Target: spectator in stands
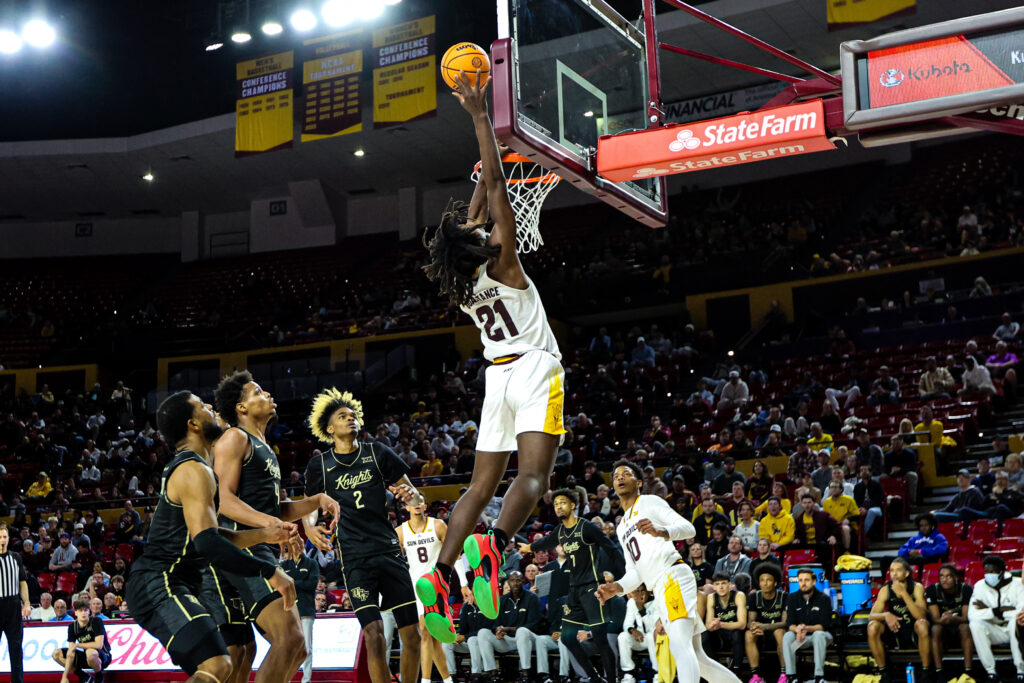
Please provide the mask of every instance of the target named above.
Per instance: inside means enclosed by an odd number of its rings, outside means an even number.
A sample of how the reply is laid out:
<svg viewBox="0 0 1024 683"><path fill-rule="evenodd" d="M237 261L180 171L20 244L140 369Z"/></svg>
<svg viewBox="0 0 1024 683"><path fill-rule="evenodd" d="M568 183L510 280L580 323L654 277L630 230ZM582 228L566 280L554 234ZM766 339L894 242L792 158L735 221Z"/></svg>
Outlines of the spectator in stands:
<svg viewBox="0 0 1024 683"><path fill-rule="evenodd" d="M449 672L457 672L455 654L470 654L471 672L475 680L478 675L482 673L482 662L479 645L478 634L482 628L489 630L494 629L494 622L486 618L475 605L475 599L471 590L463 595L464 601L459 614L459 626L455 642L444 646Z"/></svg>
<svg viewBox="0 0 1024 683"><path fill-rule="evenodd" d="M40 594L39 605L31 610L29 619L33 621L52 621L56 615L56 612L52 602L52 595L46 591Z"/></svg>
<svg viewBox="0 0 1024 683"><path fill-rule="evenodd" d="M782 510L782 502L777 496L773 496L768 499L767 506L767 512L759 524L759 537L769 539L773 551L786 546L793 542L795 535L795 523L793 517Z"/></svg>
<svg viewBox="0 0 1024 683"><path fill-rule="evenodd" d="M722 462L722 472L715 477L712 481L712 494L718 496L727 496L732 490L734 483L739 483L742 487L746 481L746 477L740 472L736 470L735 459L730 456L726 456ZM645 494L650 492L645 489Z"/></svg>
<svg viewBox="0 0 1024 683"><path fill-rule="evenodd" d="M484 674L496 672L495 652L506 653L516 649L519 655L520 678L528 680L531 676L531 655L535 644L541 645L542 641L537 636L541 634L543 618L538 597L523 588L523 576L517 569L508 573L509 592L501 597L497 621L493 628L484 627L479 630L478 635ZM538 646L536 654L538 674L548 674L548 648Z"/></svg>
<svg viewBox="0 0 1024 683"><path fill-rule="evenodd" d="M728 517L720 511L720 506L715 502L713 498L704 498L701 502L701 507L698 515L693 521L696 531L696 541L703 544L707 544L711 540L713 528L717 525L722 524L728 527L729 523Z"/></svg>
<svg viewBox="0 0 1024 683"><path fill-rule="evenodd" d="M1010 485L1018 489L1024 489L1024 462L1021 455L1016 453L1009 453L1004 460L1005 470Z"/></svg>
<svg viewBox="0 0 1024 683"><path fill-rule="evenodd" d="M826 450L831 452L834 442L831 434L824 433L822 425L818 420L810 424L810 434L807 439L807 444L810 449L815 451Z"/></svg>
<svg viewBox="0 0 1024 683"><path fill-rule="evenodd" d="M882 475L884 471L884 455L882 449L877 445L872 443L868 430L864 428L860 428L857 433L857 437L859 446L855 452L858 464L869 465L872 476L878 477Z"/></svg>
<svg viewBox="0 0 1024 683"><path fill-rule="evenodd" d="M833 641L831 630L835 617L829 597L817 589L815 573L809 569L800 569L797 575L799 590L789 595L786 602L786 617L787 631L784 635L782 645L785 680L795 680L797 672L797 650L812 645L814 665L814 683L824 683L824 667L827 648Z"/></svg>
<svg viewBox="0 0 1024 683"><path fill-rule="evenodd" d="M886 501L886 497L883 488L871 475L871 468L867 465L860 465L860 476L854 490L854 499L858 507L859 518L863 519L865 536L869 533L878 519L882 517L882 508Z"/></svg>
<svg viewBox="0 0 1024 683"><path fill-rule="evenodd" d="M988 368L977 363L973 356L967 355L964 360L964 369L961 379L964 386L958 390L958 395L965 399L981 398L992 396L996 391Z"/></svg>
<svg viewBox="0 0 1024 683"><path fill-rule="evenodd" d="M895 558L889 568L890 580L882 586L871 610L868 627L868 643L884 683L894 680L886 665L886 649L909 650L916 644L922 665L922 683L935 683L934 671L931 667L932 657L930 638L931 633L923 586L913 581L911 564L902 558Z"/></svg>
<svg viewBox="0 0 1024 683"><path fill-rule="evenodd" d="M717 523L712 527L711 534L711 538L705 546L705 558L709 563L717 564L717 561L727 553L727 546L730 535L730 528L728 523Z"/></svg>
<svg viewBox="0 0 1024 683"><path fill-rule="evenodd" d="M1024 678L1024 661L1016 634L1017 614L1024 601L1024 584L1006 571L1006 563L999 555L990 555L983 560L984 579L974 584L968 611L968 622L975 649L987 675L985 683L994 683L999 680L996 674L996 661L992 651L992 645L1005 645L1009 643L1018 679Z"/></svg>
<svg viewBox="0 0 1024 683"><path fill-rule="evenodd" d="M968 619L968 612L973 592L971 586L961 583L957 567L952 564L943 564L939 571L939 581L927 587L925 591L925 598L931 625L931 642L934 666L936 670L943 670L942 680L949 680L955 676L950 672L946 672L943 666L943 654L946 649L960 647L963 653L964 673L970 672L972 663L973 645Z"/></svg>
<svg viewBox="0 0 1024 683"><path fill-rule="evenodd" d="M91 547L91 540L85 533L84 528L84 524L80 523L76 523L74 526L74 532L71 537L71 545L77 549L84 543L85 543L87 547Z"/></svg>
<svg viewBox="0 0 1024 683"><path fill-rule="evenodd" d="M603 476L598 470L596 461L588 460L584 464L584 473L583 477L578 483L589 493L596 493L599 486L607 484Z"/></svg>
<svg viewBox="0 0 1024 683"><path fill-rule="evenodd" d="M704 545L697 541L689 545L687 565L688 564L695 574L698 590L702 589L710 582L714 572L714 565L706 560L704 551L705 551Z"/></svg>
<svg viewBox="0 0 1024 683"><path fill-rule="evenodd" d="M77 555L77 548L71 545L71 536L66 532L61 532L58 547L54 549L49 562L49 570L52 572L59 572L72 571L72 565Z"/></svg>
<svg viewBox="0 0 1024 683"><path fill-rule="evenodd" d="M985 367L989 370L991 378L1003 380L1004 393L1008 400L1015 401L1017 390L1017 379L1016 370L1019 360L1015 354L1009 351L1006 341L1000 341L996 343L995 353L986 359Z"/></svg>
<svg viewBox="0 0 1024 683"><path fill-rule="evenodd" d="M750 396L749 388L746 382L741 379L738 371L732 369L729 373L727 382L723 385L718 405L720 409L724 409L741 408L746 405L749 400Z"/></svg>
<svg viewBox="0 0 1024 683"><path fill-rule="evenodd" d="M972 484L970 472L966 469L960 469L957 474L956 479L959 490L944 507L934 512L935 519L940 522L954 522L964 520L962 514L965 509L969 510L968 516L976 518L985 507L985 500L979 489Z"/></svg>
<svg viewBox="0 0 1024 683"><path fill-rule="evenodd" d="M644 366L653 368L656 363L656 354L654 349L647 345L644 337L640 335L637 339L635 348L631 351L631 364L634 366Z"/></svg>
<svg viewBox="0 0 1024 683"><path fill-rule="evenodd" d="M766 501L771 492L772 484L774 479L768 471L767 466L764 461L759 459L754 462L752 470L752 475L746 480L745 489L746 496L757 504Z"/></svg>
<svg viewBox="0 0 1024 683"><path fill-rule="evenodd" d="M995 483L995 474L991 469L991 463L989 458L982 456L977 460L978 475L972 479L971 483L979 489L986 497Z"/></svg>
<svg viewBox="0 0 1024 683"><path fill-rule="evenodd" d="M783 512L791 513L792 509L792 502L788 496L788 491L786 485L780 481L773 481L771 495L780 498ZM767 514L768 506L768 500L766 500L755 508L755 516L760 520Z"/></svg>
<svg viewBox="0 0 1024 683"><path fill-rule="evenodd" d="M829 494L822 503L822 509L839 523L842 536L843 547L848 550L852 548L851 543L852 531L858 523L860 515L858 506L854 498L844 494L842 482L833 480L828 487Z"/></svg>
<svg viewBox="0 0 1024 683"><path fill-rule="evenodd" d="M756 577L763 564L773 564L781 568L782 564L779 560L777 555L774 554L771 549L771 541L761 537L758 541L758 551L751 559L751 573L752 577Z"/></svg>
<svg viewBox="0 0 1024 683"><path fill-rule="evenodd" d="M990 296L992 295L992 290L990 285L989 285L984 277L978 276L974 281L974 286L969 294L969 298L978 298Z"/></svg>
<svg viewBox="0 0 1024 683"><path fill-rule="evenodd" d="M90 611L92 616L99 619L104 620L108 618L106 614L103 613L104 601L98 597L90 598L89 605Z"/></svg>
<svg viewBox="0 0 1024 683"><path fill-rule="evenodd" d="M716 571L712 578L713 593L707 596L707 604L705 612L705 624L708 632L705 638L705 648L713 654L719 650L731 650L731 665L733 669L739 668L743 660L745 645L744 633L747 623L747 603L745 593L736 590L731 586L732 577L725 573Z"/></svg>
<svg viewBox="0 0 1024 683"><path fill-rule="evenodd" d="M70 621L74 620L72 616L67 613L67 603L62 599L58 599L53 603L54 615L49 621L55 622Z"/></svg>
<svg viewBox="0 0 1024 683"><path fill-rule="evenodd" d="M428 454L428 459L422 466L420 472L420 477L435 477L439 476L443 473L444 467L442 462L438 457L438 452L432 449ZM446 437L450 440L451 437Z"/></svg>
<svg viewBox="0 0 1024 683"><path fill-rule="evenodd" d="M817 463L815 455L808 447L808 439L801 437L796 439L796 449L789 459L787 470L787 474L791 482L798 483L803 479L804 474L811 474L817 467Z"/></svg>
<svg viewBox="0 0 1024 683"><path fill-rule="evenodd" d="M1020 323L1012 320L1012 315L1008 312L1004 312L1001 317L1001 323L996 329L992 336L994 340L1003 342L1008 344L1016 342L1020 334L1021 327Z"/></svg>
<svg viewBox="0 0 1024 683"><path fill-rule="evenodd" d="M658 415L653 415L650 420L650 425L643 433L641 439L641 443L651 448L662 448L664 443L671 438L671 432L669 428L662 423Z"/></svg>
<svg viewBox="0 0 1024 683"><path fill-rule="evenodd" d="M800 499L802 510L800 514L794 516L795 538L796 543L814 548L823 566L831 566L832 562L833 548L841 541L842 533L839 523L830 515L819 508L813 496L809 493L804 493Z"/></svg>
<svg viewBox="0 0 1024 683"><path fill-rule="evenodd" d="M118 596L111 592L104 594L102 614L109 619L110 618L115 618L115 612L119 612L119 603Z"/></svg>
<svg viewBox="0 0 1024 683"><path fill-rule="evenodd" d="M884 454L884 472L883 477L898 478L905 478L908 486L909 504L914 504L917 500L919 478L917 471L917 457L915 452L905 447L904 438L898 434L892 437L890 441L890 450Z"/></svg>
<svg viewBox="0 0 1024 683"><path fill-rule="evenodd" d="M89 487L98 486L102 477L102 473L96 465L94 458L85 458L83 461L83 468L80 477L80 484L84 487Z"/></svg>
<svg viewBox="0 0 1024 683"><path fill-rule="evenodd" d="M815 487L824 492L828 487L832 480L833 467L830 465L831 455L827 449L821 449L816 453L816 457L818 466L812 473L811 478Z"/></svg>
<svg viewBox="0 0 1024 683"><path fill-rule="evenodd" d="M938 398L949 398L955 388L955 380L946 368L938 366L935 356L929 356L926 360L926 368L922 373L918 383L919 397L926 400L930 400Z"/></svg>
<svg viewBox="0 0 1024 683"><path fill-rule="evenodd" d="M931 513L925 513L917 517L918 533L906 541L898 550L898 556L913 564L922 565L941 560L946 554L948 550L948 540L937 529L937 517Z"/></svg>
<svg viewBox="0 0 1024 683"><path fill-rule="evenodd" d="M962 518L966 521L971 521L982 518L1005 519L1016 517L1024 510L1024 495L1021 491L1010 486L1008 475L1004 470L995 474L995 483L988 494L984 498L984 503L982 508L976 510L964 508L960 511Z"/></svg>
<svg viewBox="0 0 1024 683"><path fill-rule="evenodd" d="M868 405L873 406L898 403L900 400L900 389L898 380L891 376L889 367L886 365L879 366L879 377L873 381L867 401Z"/></svg>
<svg viewBox="0 0 1024 683"><path fill-rule="evenodd" d="M655 628L658 622L658 614L652 601L653 597L643 584L630 594L622 629L617 637L620 668L623 673L620 683L636 683L636 679L632 672L636 669L633 652L647 652L655 672L657 671L657 659L655 645Z"/></svg>
<svg viewBox="0 0 1024 683"><path fill-rule="evenodd" d="M317 592L314 597L314 607L316 613L326 613L328 606L326 594L322 592Z"/></svg>
<svg viewBox="0 0 1024 683"><path fill-rule="evenodd" d="M35 482L25 491L25 497L30 504L41 504L50 496L53 487L46 472L40 471L36 476Z"/></svg>
<svg viewBox="0 0 1024 683"><path fill-rule="evenodd" d="M727 553L721 557L716 562L714 572L717 575L726 574L730 583L737 573L749 573L750 559L744 552L744 545L742 539L737 535L733 534L728 540L727 545Z"/></svg>
<svg viewBox="0 0 1024 683"><path fill-rule="evenodd" d="M839 406L838 399L844 398L843 409L847 409L861 398L862 392L856 381L851 379L844 385L842 389L828 388L825 389L826 398L835 410L839 411Z"/></svg>
<svg viewBox="0 0 1024 683"><path fill-rule="evenodd" d="M643 487L644 493L648 495L655 495L661 498L665 498L668 494L668 490L664 482L656 476L656 471L653 465L644 466Z"/></svg>
<svg viewBox="0 0 1024 683"><path fill-rule="evenodd" d="M760 525L754 517L754 503L748 499L744 499L736 509L736 527L733 531L740 539L743 543L743 551L748 555L753 555L757 549L758 529Z"/></svg>

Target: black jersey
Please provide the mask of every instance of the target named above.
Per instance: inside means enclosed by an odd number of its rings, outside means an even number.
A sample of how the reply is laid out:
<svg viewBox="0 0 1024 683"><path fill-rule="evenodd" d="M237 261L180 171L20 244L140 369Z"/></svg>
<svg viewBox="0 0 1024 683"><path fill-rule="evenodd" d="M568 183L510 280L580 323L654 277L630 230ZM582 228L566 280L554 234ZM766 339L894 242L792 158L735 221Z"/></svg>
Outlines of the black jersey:
<svg viewBox="0 0 1024 683"><path fill-rule="evenodd" d="M568 529L561 522L554 532L530 544L532 550L553 550L560 544L567 558L570 572L570 585L576 587L602 582L598 574L597 562L599 550L603 547L612 563L612 572L618 579L625 573L625 562L620 549L594 524L582 519L577 519L576 525Z"/></svg>
<svg viewBox="0 0 1024 683"><path fill-rule="evenodd" d="M927 587L925 591L925 597L927 605L936 605L941 613L948 611L957 616L961 616L963 605L969 605L973 593L972 586L960 583L951 595L945 592L940 584L936 583Z"/></svg>
<svg viewBox="0 0 1024 683"><path fill-rule="evenodd" d="M774 598L770 600L765 597L763 591L759 590L753 594L753 598L748 604L748 608L756 612L757 616L756 621L763 624L778 623L782 621L782 616L785 610L785 595L781 590L776 590Z"/></svg>
<svg viewBox="0 0 1024 683"><path fill-rule="evenodd" d="M174 470L183 463L194 461L209 469L202 457L189 449L177 452L162 472L159 498L150 522L145 553L132 565L132 572L145 571L166 572L185 583L198 586L201 579L201 572L208 564L208 560L198 552L190 536L185 520L183 507L171 501L167 495L167 484ZM219 496L215 488L214 497L214 508L219 506Z"/></svg>
<svg viewBox="0 0 1024 683"><path fill-rule="evenodd" d="M905 624L911 624L915 621L905 600L896 595L892 588L892 580L885 584L888 590L888 610ZM907 587L907 591L912 598L915 584L908 583Z"/></svg>
<svg viewBox="0 0 1024 683"><path fill-rule="evenodd" d="M408 467L393 450L378 443L359 443L356 451L340 455L332 449L310 459L305 472L305 492L307 496L325 493L339 502L341 514L336 526L338 550L343 562L400 549L396 533L389 520L387 509L387 487L399 481L408 471Z"/></svg>
<svg viewBox="0 0 1024 683"><path fill-rule="evenodd" d="M280 483L281 479L279 463L276 455L270 447L261 439L243 429L239 428L248 438L251 449L250 455L242 462L236 496L254 510L280 519ZM220 520L221 524L233 529L248 529L253 528L222 516ZM276 557L277 546L273 546Z"/></svg>
<svg viewBox="0 0 1024 683"><path fill-rule="evenodd" d="M738 615L736 601L736 595L737 591L731 589L724 604L721 603L721 598L717 593L713 594L713 616L719 619L723 622L733 622L738 621Z"/></svg>
<svg viewBox="0 0 1024 683"><path fill-rule="evenodd" d="M79 624L77 619L69 622L67 639L69 642L82 643L92 642L98 636L104 636L104 640L101 651L109 655L111 650L109 640L106 636L103 620L98 617L90 617L88 624L84 627Z"/></svg>

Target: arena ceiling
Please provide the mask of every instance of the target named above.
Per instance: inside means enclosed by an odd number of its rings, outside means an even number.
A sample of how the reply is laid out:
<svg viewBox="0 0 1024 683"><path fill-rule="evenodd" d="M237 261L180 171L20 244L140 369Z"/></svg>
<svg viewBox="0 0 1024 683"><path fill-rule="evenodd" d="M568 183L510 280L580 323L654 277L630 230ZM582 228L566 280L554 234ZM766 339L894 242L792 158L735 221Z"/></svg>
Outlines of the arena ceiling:
<svg viewBox="0 0 1024 683"><path fill-rule="evenodd" d="M99 216L174 215L193 208L207 213L247 209L252 199L286 193L287 181L316 178L342 194L392 193L401 186L434 187L466 177L477 155L469 121L454 100L442 93L437 117L382 131L373 131L307 144L296 144L294 149L237 160L233 155L233 63L241 54L230 46L214 54L203 53L201 42L215 21L212 0L119 0L68 0L49 5L59 9L62 42L50 51L0 59L0 221L72 220ZM968 3L973 14L1016 6L1014 0L919 0L916 13L867 26L828 33L825 22L825 0L717 0L699 3L702 9L825 69L838 69L838 43L962 16ZM466 38L487 45L496 34L492 0L404 0L391 16L402 18L438 13L440 47ZM794 74L793 68L673 9L662 13L662 41ZM666 103L765 82L758 77L674 55L662 57ZM639 15L640 0L612 0L629 19ZM144 183L141 175L151 169L157 181ZM356 146L367 150L364 158L351 155ZM467 20L467 7L483 10Z"/></svg>

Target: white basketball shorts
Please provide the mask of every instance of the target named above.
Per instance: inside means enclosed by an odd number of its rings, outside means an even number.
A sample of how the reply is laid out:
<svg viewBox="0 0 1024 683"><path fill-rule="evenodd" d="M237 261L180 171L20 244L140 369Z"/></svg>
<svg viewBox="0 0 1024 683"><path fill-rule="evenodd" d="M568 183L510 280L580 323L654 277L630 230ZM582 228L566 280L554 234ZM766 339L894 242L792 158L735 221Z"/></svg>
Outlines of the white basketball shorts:
<svg viewBox="0 0 1024 683"><path fill-rule="evenodd" d="M486 369L485 377L485 394L477 443L477 451L505 452L517 450L517 435L528 432L540 432L556 435L565 434L563 422L564 385L564 370L559 360L546 351L532 350L509 362L497 362Z"/></svg>

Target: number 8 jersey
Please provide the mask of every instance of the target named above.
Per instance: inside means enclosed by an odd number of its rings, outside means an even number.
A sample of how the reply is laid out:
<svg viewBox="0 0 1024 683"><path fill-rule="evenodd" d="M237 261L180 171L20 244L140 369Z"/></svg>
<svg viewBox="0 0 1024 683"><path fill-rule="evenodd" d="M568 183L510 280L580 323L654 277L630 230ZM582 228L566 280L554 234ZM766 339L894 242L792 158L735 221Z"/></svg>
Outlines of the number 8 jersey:
<svg viewBox="0 0 1024 683"><path fill-rule="evenodd" d="M442 545L436 530L436 519L428 517L424 529L419 533L414 532L409 521L402 523L402 534L403 548L410 567L410 574L414 581L434 568Z"/></svg>
<svg viewBox="0 0 1024 683"><path fill-rule="evenodd" d="M550 327L538 290L530 278L524 274L527 285L525 289L520 290L498 282L488 275L486 266L480 266L471 300L461 308L473 319L475 325L480 329L485 358L492 362L500 358L524 354L534 350L545 351L560 360L561 356L556 339Z"/></svg>

